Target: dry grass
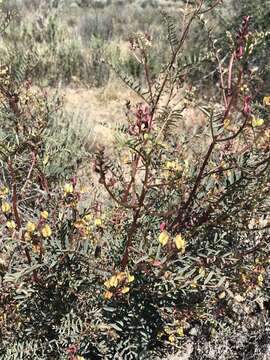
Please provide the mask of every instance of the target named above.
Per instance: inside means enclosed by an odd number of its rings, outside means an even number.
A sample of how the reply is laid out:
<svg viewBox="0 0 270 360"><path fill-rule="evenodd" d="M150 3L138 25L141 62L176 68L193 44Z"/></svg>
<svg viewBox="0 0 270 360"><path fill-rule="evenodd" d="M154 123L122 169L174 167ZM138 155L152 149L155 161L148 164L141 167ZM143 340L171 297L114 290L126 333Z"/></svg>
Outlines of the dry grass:
<svg viewBox="0 0 270 360"><path fill-rule="evenodd" d="M64 96L64 107L66 111L84 119L86 127L90 127L93 131L96 144L109 145L113 143L114 131L117 125L125 122L125 105L128 100L134 105L142 100L131 90L126 87L119 79L112 78L104 88L88 88L80 86L76 87L66 87L60 90L60 94ZM196 133L205 126L205 117L200 111L190 107L183 112L183 118L179 127L183 131L191 135Z"/></svg>
<svg viewBox="0 0 270 360"><path fill-rule="evenodd" d="M124 112L126 100L134 101L135 103L139 101L138 97L130 90L127 90L123 84L116 80L113 80L108 83L106 87L97 89L93 88L89 89L80 87L77 88L67 87L60 91L64 98L64 107L67 112L76 115L75 118L80 117L84 119L85 127L92 129L94 147L99 144L110 146L113 142L114 136L114 131L117 125L125 120L125 114Z"/></svg>

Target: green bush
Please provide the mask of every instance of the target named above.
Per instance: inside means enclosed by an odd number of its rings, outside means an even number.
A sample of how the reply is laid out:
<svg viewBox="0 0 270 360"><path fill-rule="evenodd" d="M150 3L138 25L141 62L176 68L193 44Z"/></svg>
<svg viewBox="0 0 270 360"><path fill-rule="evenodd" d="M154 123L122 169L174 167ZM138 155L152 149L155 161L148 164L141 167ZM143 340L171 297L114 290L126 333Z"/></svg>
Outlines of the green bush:
<svg viewBox="0 0 270 360"><path fill-rule="evenodd" d="M55 86L59 83L65 85L72 83L90 86L104 86L110 77L109 67L100 59L106 58L107 49L110 41L118 42L120 38L127 42L131 34L139 30L151 32L154 37L164 39L164 32L160 24L161 19L158 12L150 6L146 8L129 4L111 4L101 9L90 6L85 9L78 7L69 7L68 2L51 2L37 1L37 3L28 2L23 4L7 1L5 6L15 12L16 18L3 36L0 52L6 59L6 63L12 60L18 64L24 57L26 48L37 57L38 62L31 73L35 81L43 85ZM130 74L140 78L143 73L142 69L135 63L131 57L122 65ZM157 46L164 43L159 41L151 59L152 67L160 70L160 64L156 59L159 54L165 54L164 49ZM16 59L11 59L8 57L16 52Z"/></svg>
<svg viewBox="0 0 270 360"><path fill-rule="evenodd" d="M7 30L3 35L0 53L5 58L7 63L11 63L17 66L22 66L27 55L35 58L31 72L31 77L41 85L52 86L59 84L79 83L90 86L99 86L103 84L108 77L108 72L104 66L96 59L101 59L104 50L102 41L98 41L94 38L88 40L87 44L82 42L78 36L68 25L61 21L59 11L56 10L42 13L38 17L34 14L28 15L27 20L18 18Z"/></svg>
<svg viewBox="0 0 270 360"><path fill-rule="evenodd" d="M197 57L215 63L219 71L219 87L202 95L197 91L192 69L203 76L207 70L201 61L189 61L188 37L196 21L203 27L212 7L208 1L201 1L187 7L181 19L185 22L179 36L172 18L165 17L169 40L165 43L167 63L161 65L161 71L151 67L153 41L148 33L139 33L130 40L130 50L142 68L144 76L139 85L121 73L121 77L141 99L141 103L126 102L127 122L119 128L113 153L105 145L98 148L91 162L93 172L87 185L78 177L77 164L82 160L85 167L90 164L79 144L73 147L73 135L65 142L61 133L61 122L51 131L52 120L60 102L51 100L40 90L24 80L18 68L1 70L1 115L4 121L1 131L1 216L0 220L1 242L0 350L2 359L63 359L78 360L90 358L156 359L182 349L190 338L194 339L193 359L207 359L211 357L207 341L217 341L218 334L231 334L241 345L232 343L232 350L224 358L239 358L248 340L257 334L258 343L244 351L247 359L259 355L258 347L267 335L267 307L269 303L269 240L269 116L270 96L266 93L258 97L257 84L265 69L261 63L256 71L250 71L256 53L250 49L259 45L258 35L249 31L251 19L246 16L227 44L228 56L222 61L212 33L208 33L208 42L197 46L205 51ZM259 323L250 323L257 311ZM65 161L65 148L71 149ZM241 331L236 339L237 329Z"/></svg>

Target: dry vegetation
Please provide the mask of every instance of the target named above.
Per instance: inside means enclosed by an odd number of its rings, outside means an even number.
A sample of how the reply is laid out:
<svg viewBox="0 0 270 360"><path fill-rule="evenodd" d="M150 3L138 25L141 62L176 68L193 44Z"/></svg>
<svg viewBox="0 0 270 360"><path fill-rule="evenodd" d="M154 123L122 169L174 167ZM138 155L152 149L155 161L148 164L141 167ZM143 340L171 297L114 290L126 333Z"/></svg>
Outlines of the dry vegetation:
<svg viewBox="0 0 270 360"><path fill-rule="evenodd" d="M268 2L217 0L172 1L158 0L2 0L1 4L0 69L0 243L0 359L7 360L102 360L211 360L267 360L270 356L269 320L270 304L269 282L270 247L269 243L270 87L269 54L270 38Z"/></svg>

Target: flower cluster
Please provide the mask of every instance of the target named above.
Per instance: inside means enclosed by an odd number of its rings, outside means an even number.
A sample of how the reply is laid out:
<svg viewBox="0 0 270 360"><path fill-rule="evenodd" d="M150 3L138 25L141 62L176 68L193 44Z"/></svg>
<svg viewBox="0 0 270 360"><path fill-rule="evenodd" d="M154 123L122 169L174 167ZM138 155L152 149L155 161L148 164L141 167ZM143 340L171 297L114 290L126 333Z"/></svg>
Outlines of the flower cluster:
<svg viewBox="0 0 270 360"><path fill-rule="evenodd" d="M159 332L158 331L157 337L159 340L163 340L163 339L168 341L171 343L175 343L177 340L177 338L185 336L184 329L184 327L179 324L175 324L175 326L165 326L163 330Z"/></svg>
<svg viewBox="0 0 270 360"><path fill-rule="evenodd" d="M119 296L123 294L126 294L130 292L130 284L134 282L135 278L134 276L127 272L121 272L114 275L104 282L104 285L107 290L105 291L104 296L105 299L110 299L114 296Z"/></svg>
<svg viewBox="0 0 270 360"><path fill-rule="evenodd" d="M27 242L31 242L32 246L32 251L39 254L44 252L45 250L44 246L43 241L42 239L46 239L51 237L52 235L52 231L51 226L47 223L49 216L48 210L44 210L40 212L39 216L38 221L34 222L35 221L28 221L25 226L25 230L23 236L24 240Z"/></svg>
<svg viewBox="0 0 270 360"><path fill-rule="evenodd" d="M171 242L169 241L173 242L175 247L183 254L185 253L186 245L186 241L184 237L180 234L176 235L172 240L169 234L166 230L163 230L159 235L159 243L163 246L165 246Z"/></svg>
<svg viewBox="0 0 270 360"><path fill-rule="evenodd" d="M67 207L76 208L78 204L78 202L80 198L80 192L76 190L77 180L75 176L71 181L71 182L66 183L63 188L64 197L64 201Z"/></svg>
<svg viewBox="0 0 270 360"><path fill-rule="evenodd" d="M182 170L183 170L182 166L180 165L178 161L169 161L167 160L164 165L164 171L163 176L167 179L168 179L175 176L176 175Z"/></svg>
<svg viewBox="0 0 270 360"><path fill-rule="evenodd" d="M10 201L10 192L8 188L4 186L2 186L0 190L1 206L1 210L4 217L3 221L5 222L5 225L8 230L9 231L13 232L16 228L16 224L13 209L13 207Z"/></svg>
<svg viewBox="0 0 270 360"><path fill-rule="evenodd" d="M237 59L241 59L243 56L245 48L245 44L247 39L248 33L249 24L250 20L250 16L245 16L243 20L242 27L239 31L237 35L237 40L236 57Z"/></svg>
<svg viewBox="0 0 270 360"><path fill-rule="evenodd" d="M136 122L135 124L130 126L129 129L129 133L132 135L139 135L143 133L148 133L151 131L153 120L150 108L147 105L141 104L137 107L137 109L135 114L136 118Z"/></svg>

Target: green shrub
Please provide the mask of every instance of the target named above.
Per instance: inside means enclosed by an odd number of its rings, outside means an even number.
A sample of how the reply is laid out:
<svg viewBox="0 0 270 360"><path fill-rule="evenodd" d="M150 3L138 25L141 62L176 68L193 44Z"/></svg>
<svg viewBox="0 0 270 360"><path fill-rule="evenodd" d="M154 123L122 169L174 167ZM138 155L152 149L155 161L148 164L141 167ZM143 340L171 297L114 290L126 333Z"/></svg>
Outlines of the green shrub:
<svg viewBox="0 0 270 360"><path fill-rule="evenodd" d="M101 64L97 59L101 58L104 51L103 46L103 42L94 38L89 40L87 44L82 42L78 35L61 20L59 10L40 13L38 18L35 14L28 15L27 20L19 19L7 29L3 36L0 52L5 61L19 67L24 64L24 60L27 55L35 58L31 72L31 77L41 84L48 86L54 86L58 84L80 83L84 85L97 86L103 85L108 76L105 66Z"/></svg>
<svg viewBox="0 0 270 360"><path fill-rule="evenodd" d="M108 67L100 60L105 57L109 41L117 42L121 36L127 42L131 34L139 30L151 32L157 38L164 38L164 32L159 24L161 19L158 12L150 6L144 9L139 6L128 4L121 6L121 4L111 4L102 9L94 8L90 6L85 9L69 7L68 2L51 2L37 1L37 3L21 3L6 1L6 7L12 9L16 12L16 18L3 36L1 50L1 55L6 58L6 62L13 61L18 63L25 57L25 48L37 56L38 62L31 74L34 79L43 85L54 86L59 83L64 85L72 83L90 86L103 86L108 80L110 75ZM143 73L142 69L135 63L131 57L122 65L130 74L140 78ZM160 71L160 64L156 60L158 54L165 54L164 49L158 47L164 42L160 41L150 61L153 67ZM10 59L8 55L16 53L16 59Z"/></svg>
<svg viewBox="0 0 270 360"><path fill-rule="evenodd" d="M10 72L3 67L0 86L2 126L1 145L1 243L0 350L3 359L68 359L77 360L90 358L156 359L180 349L196 334L193 357L210 358L210 354L202 353L202 348L207 349L207 342L229 327L239 329L243 319L247 324L257 310L258 300L262 300L260 311L264 313L269 300L269 243L268 239L269 169L269 115L270 97L267 93L258 98L257 83L265 68L249 71L255 58L250 46L256 46L257 35L249 32L250 18L246 16L228 46L228 55L222 63L210 31L208 43L197 47L207 50L198 59L210 59L219 70L219 86L214 97L198 92L190 68L205 76L204 63L187 61L188 49L186 42L195 20L202 24L212 8L206 0L187 7L181 36L167 17L168 39L166 43L168 63L163 64L160 72L151 68L153 41L148 33L140 33L130 40L130 49L144 71L144 77L138 85L121 73L123 79L141 99L141 103L126 102L127 123L121 126L116 137L117 144L113 154L104 146L99 148L92 160L94 172L86 185L81 182L76 171L76 146L62 166L68 173L65 185L59 172L54 169L66 156L55 158L49 154L67 147L59 130L55 130L55 139L51 139L50 120L59 106L58 101L48 100L44 93L22 80L18 70ZM267 316L260 316L260 324L248 327L255 333L267 334ZM228 355L238 359L245 344L243 331L239 335L242 345ZM258 356L258 347L246 351L247 356ZM98 193L102 187L108 193L108 197Z"/></svg>

